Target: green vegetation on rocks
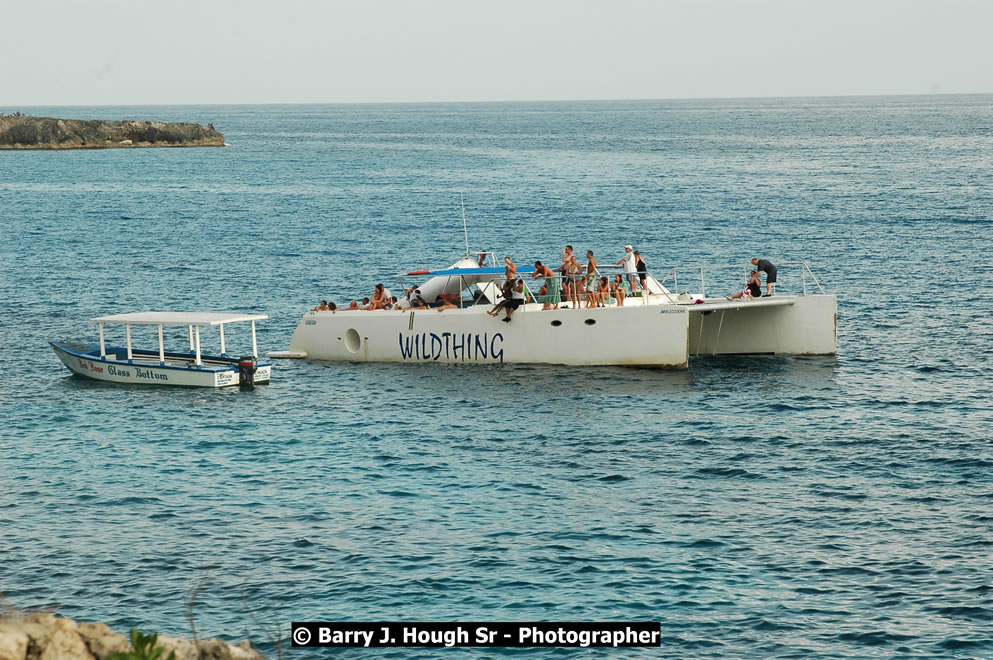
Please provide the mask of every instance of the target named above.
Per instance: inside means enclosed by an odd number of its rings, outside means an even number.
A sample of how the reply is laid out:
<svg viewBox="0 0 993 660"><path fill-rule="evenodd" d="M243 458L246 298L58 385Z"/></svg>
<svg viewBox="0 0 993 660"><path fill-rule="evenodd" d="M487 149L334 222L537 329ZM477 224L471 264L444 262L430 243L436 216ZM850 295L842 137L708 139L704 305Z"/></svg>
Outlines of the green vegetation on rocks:
<svg viewBox="0 0 993 660"><path fill-rule="evenodd" d="M12 610L6 613L0 607L0 660L174 660L264 660L263 656L247 641L234 646L220 639L192 640L142 633L132 629L130 642L124 635L114 632L104 623L81 623L45 612L27 613Z"/></svg>
<svg viewBox="0 0 993 660"><path fill-rule="evenodd" d="M206 146L224 146L224 135L211 127L193 123L167 123L151 121L117 120L84 120L26 116L19 113L0 115L0 149L53 149Z"/></svg>
<svg viewBox="0 0 993 660"><path fill-rule="evenodd" d="M165 649L156 645L158 637L157 633L145 634L136 629L132 628L130 634L131 649L129 651L113 653L107 657L107 660L160 660ZM166 660L175 660L175 652L172 650Z"/></svg>

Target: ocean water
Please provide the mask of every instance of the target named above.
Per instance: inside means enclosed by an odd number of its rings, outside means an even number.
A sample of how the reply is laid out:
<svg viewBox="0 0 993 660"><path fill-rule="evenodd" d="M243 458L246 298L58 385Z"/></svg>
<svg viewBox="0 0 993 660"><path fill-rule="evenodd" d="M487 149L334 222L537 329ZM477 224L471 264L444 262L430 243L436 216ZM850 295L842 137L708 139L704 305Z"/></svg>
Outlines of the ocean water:
<svg viewBox="0 0 993 660"><path fill-rule="evenodd" d="M0 108L53 116L211 122L227 136L228 148L0 153L0 339L0 591L9 605L49 608L75 618L188 636L191 598L198 635L254 640L271 654L292 620L662 621L664 655L679 657L993 656L993 408L992 397L993 96L951 96L517 104ZM450 265L465 251L459 192L464 194L470 245L525 262L554 259L566 242L612 263L633 242L654 272L767 257L776 262L807 261L823 286L839 296L837 356L694 358L687 371L543 366L394 365L277 361L272 384L250 393L101 385L71 376L47 345L49 339L93 337L95 315L153 309L254 311L271 315L259 328L260 350L284 350L303 312L324 297L342 302L365 295L396 272ZM737 274L707 282L708 292L730 293L739 286ZM527 655L607 655L606 651L537 650ZM418 658L426 650L380 650L377 654ZM455 653L487 657L508 652L476 649Z"/></svg>

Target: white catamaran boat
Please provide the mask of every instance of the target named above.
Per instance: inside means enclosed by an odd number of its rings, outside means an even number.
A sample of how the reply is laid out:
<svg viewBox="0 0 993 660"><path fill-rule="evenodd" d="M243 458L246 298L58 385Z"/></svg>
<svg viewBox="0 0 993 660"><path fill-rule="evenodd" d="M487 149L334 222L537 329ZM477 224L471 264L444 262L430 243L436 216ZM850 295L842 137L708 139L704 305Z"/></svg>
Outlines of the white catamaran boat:
<svg viewBox="0 0 993 660"><path fill-rule="evenodd" d="M431 301L442 295L454 296L457 307L440 310L410 306L410 300L401 299L399 309L315 311L305 313L293 335L288 351L268 353L268 357L403 363L543 363L573 365L621 365L687 368L690 356L757 354L828 355L836 353L837 297L822 290L806 263L781 264L779 286L782 290L786 271L798 276L789 283L800 289L795 294L733 300L706 298L704 269L700 269L700 293L676 295L663 285L671 279L678 292L678 272L674 268L661 282L647 273L647 291L628 296L622 305L613 300L602 307L575 309L573 303L563 302L558 309L548 309L529 291L509 323L485 313L501 298L498 284L504 280L504 268L483 266L468 254L449 269L408 273L431 277L419 287L424 300ZM530 278L532 268L520 268L517 273L536 289L543 280ZM733 268L735 280L742 265L707 267L707 270ZM818 292L808 292L808 279Z"/></svg>
<svg viewBox="0 0 993 660"><path fill-rule="evenodd" d="M81 343L65 341L50 342L58 357L74 374L98 380L121 383L209 387L241 386L249 388L256 384L270 382L271 363L259 364L255 322L269 317L263 314L180 312L143 312L99 317L90 320L98 325L100 343ZM227 356L224 330L225 324L251 322L252 354L237 358ZM165 352L163 328L168 326L186 326L189 334L189 352ZM131 326L158 326L158 350L144 350L132 348ZM201 350L201 328L214 326L219 329L220 351L218 355L202 355ZM108 346L105 341L104 326L110 324L125 325L125 346Z"/></svg>

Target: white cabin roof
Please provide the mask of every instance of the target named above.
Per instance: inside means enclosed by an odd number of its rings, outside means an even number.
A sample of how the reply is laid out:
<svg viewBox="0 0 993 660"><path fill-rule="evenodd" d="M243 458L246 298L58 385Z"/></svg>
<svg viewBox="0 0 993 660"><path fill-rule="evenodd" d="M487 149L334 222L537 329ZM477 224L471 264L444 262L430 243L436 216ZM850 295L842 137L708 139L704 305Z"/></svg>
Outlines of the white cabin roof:
<svg viewBox="0 0 993 660"><path fill-rule="evenodd" d="M268 319L268 314L247 314L231 312L139 312L96 317L89 320L95 323L111 323L141 325L185 326L213 326L230 323Z"/></svg>

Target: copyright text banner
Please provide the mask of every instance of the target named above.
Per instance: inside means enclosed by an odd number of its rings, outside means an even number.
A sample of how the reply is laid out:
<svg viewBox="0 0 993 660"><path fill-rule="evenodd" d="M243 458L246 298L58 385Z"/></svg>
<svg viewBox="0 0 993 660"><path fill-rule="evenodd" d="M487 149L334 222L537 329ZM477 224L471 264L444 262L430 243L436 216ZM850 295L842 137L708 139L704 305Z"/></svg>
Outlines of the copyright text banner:
<svg viewBox="0 0 993 660"><path fill-rule="evenodd" d="M660 646L661 626L660 622L293 622L291 626L291 647L656 647Z"/></svg>

